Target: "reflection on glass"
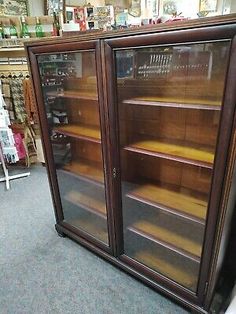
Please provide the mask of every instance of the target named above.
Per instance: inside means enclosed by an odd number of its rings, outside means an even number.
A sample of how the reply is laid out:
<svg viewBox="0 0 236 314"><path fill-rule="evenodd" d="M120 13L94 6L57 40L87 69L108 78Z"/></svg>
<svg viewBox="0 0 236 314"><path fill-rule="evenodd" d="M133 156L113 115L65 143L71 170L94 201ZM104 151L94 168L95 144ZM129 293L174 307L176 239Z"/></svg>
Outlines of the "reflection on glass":
<svg viewBox="0 0 236 314"><path fill-rule="evenodd" d="M105 197L103 165L98 100L97 86L95 72L95 53L91 51L84 52L51 54L38 56L38 61L41 77L41 81L53 152L65 222L66 222L105 243L108 244L107 217Z"/></svg>
<svg viewBox="0 0 236 314"><path fill-rule="evenodd" d="M116 58L120 139L120 150L122 181L123 230L124 234L124 253L139 262L184 286L196 292L197 287L197 280L200 267L203 241L212 175L223 95L226 68L230 41L216 42L174 46L143 48L116 51Z"/></svg>

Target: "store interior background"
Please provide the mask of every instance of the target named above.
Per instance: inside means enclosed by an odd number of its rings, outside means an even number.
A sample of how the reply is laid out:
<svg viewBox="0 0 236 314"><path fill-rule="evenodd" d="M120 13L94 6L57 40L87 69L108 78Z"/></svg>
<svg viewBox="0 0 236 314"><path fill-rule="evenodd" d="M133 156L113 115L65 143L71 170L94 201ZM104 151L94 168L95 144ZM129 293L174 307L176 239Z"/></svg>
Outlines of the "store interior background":
<svg viewBox="0 0 236 314"><path fill-rule="evenodd" d="M183 16L193 18L197 18L197 13L199 10L199 0L180 0L177 2L178 8L178 13L182 13ZM121 6L125 8L129 7L129 1L125 0L119 1L117 0L113 1L105 0L107 1L99 0L92 0L88 1L76 0L66 0L65 3L66 6L81 6L85 5L89 3L95 6L104 5L108 5L110 4L116 6ZM236 0L218 0L217 5L217 11L208 14L208 16L214 15L218 15L234 13L236 12ZM29 16L39 16L44 15L44 0L35 1L31 0L28 1L29 11ZM153 6L153 0L141 0L141 14L144 19L150 16L150 12L149 8ZM156 4L157 10L158 13L158 3L160 6L160 14L162 14L161 10L161 0L154 0Z"/></svg>

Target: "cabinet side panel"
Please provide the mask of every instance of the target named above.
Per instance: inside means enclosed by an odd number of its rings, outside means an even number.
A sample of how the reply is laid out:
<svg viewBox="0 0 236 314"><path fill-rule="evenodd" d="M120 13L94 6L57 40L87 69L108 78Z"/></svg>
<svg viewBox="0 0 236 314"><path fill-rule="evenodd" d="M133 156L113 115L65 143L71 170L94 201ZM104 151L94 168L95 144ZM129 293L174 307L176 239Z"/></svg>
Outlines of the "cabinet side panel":
<svg viewBox="0 0 236 314"><path fill-rule="evenodd" d="M211 270L210 286L206 298L206 304L207 309L210 305L211 299L223 264L228 242L229 234L232 227L232 218L236 203L236 115L235 117L234 130L232 138L232 142L230 156L229 166L227 172L226 182L224 192L224 196L222 206L223 212L220 218L218 234L215 243L216 247L213 266Z"/></svg>

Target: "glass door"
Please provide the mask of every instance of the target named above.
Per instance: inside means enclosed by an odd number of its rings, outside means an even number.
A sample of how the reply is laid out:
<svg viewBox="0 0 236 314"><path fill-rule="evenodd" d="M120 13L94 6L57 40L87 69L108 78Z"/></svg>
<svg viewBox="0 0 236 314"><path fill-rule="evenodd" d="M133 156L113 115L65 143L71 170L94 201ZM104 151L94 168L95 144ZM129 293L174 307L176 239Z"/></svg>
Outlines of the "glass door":
<svg viewBox="0 0 236 314"><path fill-rule="evenodd" d="M86 236L98 240L107 246L109 243L108 238L107 215L105 196L105 192L104 173L99 108L96 71L95 54L95 50L83 50L85 51L44 54L40 54L37 58L39 68L50 139L63 212L64 222L79 230Z"/></svg>
<svg viewBox="0 0 236 314"><path fill-rule="evenodd" d="M118 109L120 160L121 174L124 254L149 269L157 272L196 293L201 260L204 237L214 164L215 152L220 119L230 40L192 44L176 45L142 48L119 49L115 50Z"/></svg>

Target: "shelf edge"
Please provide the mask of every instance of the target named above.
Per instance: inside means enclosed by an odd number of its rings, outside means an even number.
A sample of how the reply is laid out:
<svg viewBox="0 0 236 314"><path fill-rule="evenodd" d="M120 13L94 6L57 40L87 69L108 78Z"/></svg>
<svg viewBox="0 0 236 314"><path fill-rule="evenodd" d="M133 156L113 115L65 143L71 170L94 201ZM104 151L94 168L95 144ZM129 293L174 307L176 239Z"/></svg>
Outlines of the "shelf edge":
<svg viewBox="0 0 236 314"><path fill-rule="evenodd" d="M68 131L64 131L56 128L52 129L57 133L63 134L70 137L81 139L87 141L93 142L96 143L101 144L101 140L96 138L91 137L78 134L69 132Z"/></svg>
<svg viewBox="0 0 236 314"><path fill-rule="evenodd" d="M67 197L64 197L66 201L70 202L71 203L76 206L80 207L90 212L103 219L107 220L107 216L106 215L95 208L93 207L91 207L81 202L79 202L77 203L71 200Z"/></svg>
<svg viewBox="0 0 236 314"><path fill-rule="evenodd" d="M184 212L179 211L167 206L157 203L151 201L143 198L132 195L132 193L126 193L126 197L127 197L136 201L138 201L144 204L154 207L172 214L177 216L188 220L199 224L203 226L205 226L205 220L197 217L195 216L189 215Z"/></svg>
<svg viewBox="0 0 236 314"><path fill-rule="evenodd" d="M200 257L197 256L172 244L168 242L166 242L158 238L151 234L149 234L136 228L131 226L132 227L128 227L127 229L132 232L148 239L149 240L154 242L168 249L193 261L199 264L200 264Z"/></svg>
<svg viewBox="0 0 236 314"><path fill-rule="evenodd" d="M154 102L155 101L136 100L129 99L123 101L123 104L135 105L148 106L163 107L172 108L187 109L206 110L217 111L221 111L221 106L215 105L208 105L190 104L166 102L158 102L160 101Z"/></svg>
<svg viewBox="0 0 236 314"><path fill-rule="evenodd" d="M209 169L213 169L213 164L208 163L206 162L196 161L189 159L172 155L147 150L130 146L124 146L123 148L124 150L151 156L165 159L192 165Z"/></svg>
<svg viewBox="0 0 236 314"><path fill-rule="evenodd" d="M69 171L65 169L61 168L62 169L57 169L57 171L65 172L65 173L78 178L79 179L89 183L94 184L103 188L105 187L104 183L102 181L98 181L84 175L78 174L74 172Z"/></svg>

